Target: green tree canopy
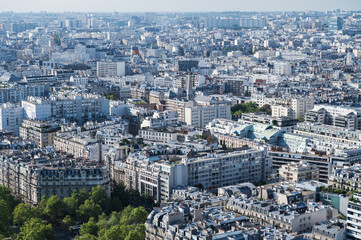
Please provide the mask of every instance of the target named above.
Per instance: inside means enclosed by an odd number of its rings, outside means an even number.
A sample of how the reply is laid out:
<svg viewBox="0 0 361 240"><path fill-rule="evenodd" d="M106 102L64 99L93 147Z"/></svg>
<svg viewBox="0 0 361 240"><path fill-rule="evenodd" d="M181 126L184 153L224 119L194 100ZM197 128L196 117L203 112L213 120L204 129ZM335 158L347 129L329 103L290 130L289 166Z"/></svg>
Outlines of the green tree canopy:
<svg viewBox="0 0 361 240"><path fill-rule="evenodd" d="M0 199L0 233L6 233L8 230L10 222L11 216L11 210L10 206L4 201L6 200Z"/></svg>
<svg viewBox="0 0 361 240"><path fill-rule="evenodd" d="M268 104L266 104L262 106L259 110L260 112L264 112L265 114L270 115L272 114L272 110L270 105Z"/></svg>
<svg viewBox="0 0 361 240"><path fill-rule="evenodd" d="M140 224L145 222L147 218L148 214L144 207L139 207L134 209L133 209L129 216L132 222L132 223L136 224Z"/></svg>
<svg viewBox="0 0 361 240"><path fill-rule="evenodd" d="M88 234L92 235L97 236L97 233L99 229L97 225L97 223L94 217L91 217L88 222L81 225L80 231L80 235Z"/></svg>
<svg viewBox="0 0 361 240"><path fill-rule="evenodd" d="M237 115L241 115L243 113L257 112L259 111L259 107L258 107L257 103L253 102L249 102L245 103L237 104L231 107L231 110L232 114Z"/></svg>
<svg viewBox="0 0 361 240"><path fill-rule="evenodd" d="M122 225L129 225L131 224L131 220L130 216L132 211L133 211L133 208L131 206L127 206L122 212L121 214L120 223Z"/></svg>
<svg viewBox="0 0 361 240"><path fill-rule="evenodd" d="M99 239L95 236L90 234L84 234L86 235L77 236L76 239L79 240L97 240Z"/></svg>
<svg viewBox="0 0 361 240"><path fill-rule="evenodd" d="M55 239L54 236L54 232L52 228L51 224L46 224L42 219L38 218L32 218L26 222L20 229L20 232L17 238L17 240L50 240Z"/></svg>
<svg viewBox="0 0 361 240"><path fill-rule="evenodd" d="M78 209L80 205L79 200L76 198L72 196L73 197L68 197L63 199L64 204L68 214L72 216L75 216L76 212Z"/></svg>
<svg viewBox="0 0 361 240"><path fill-rule="evenodd" d="M64 216L65 209L64 202L56 195L54 195L50 197L46 203L46 205L43 211L43 213L45 216L52 217L60 218Z"/></svg>
<svg viewBox="0 0 361 240"><path fill-rule="evenodd" d="M103 210L105 210L109 208L110 204L110 200L106 193L105 189L102 187L98 185L97 187L92 188L92 190L90 193L89 200L93 200L95 204L97 204L101 206Z"/></svg>
<svg viewBox="0 0 361 240"><path fill-rule="evenodd" d="M132 232L131 230L125 239L126 240L142 240L145 238L141 238L142 236L143 235L137 232L138 231L133 230Z"/></svg>
<svg viewBox="0 0 361 240"><path fill-rule="evenodd" d="M74 220L73 219L70 215L66 215L63 220L64 224L69 225L70 225L74 224Z"/></svg>
<svg viewBox="0 0 361 240"><path fill-rule="evenodd" d="M21 226L26 222L32 218L34 217L38 217L38 216L37 212L32 209L31 208L29 205L23 203L19 203L15 208L13 212L13 223L16 225Z"/></svg>
<svg viewBox="0 0 361 240"><path fill-rule="evenodd" d="M111 228L105 230L100 238L102 240L121 240L124 238L121 238L122 232L121 227L118 225L117 225L110 227Z"/></svg>
<svg viewBox="0 0 361 240"><path fill-rule="evenodd" d="M102 213L102 209L100 205L95 203L93 200L86 200L79 208L79 210L77 210L77 214L82 221L87 221L92 217L96 218Z"/></svg>
<svg viewBox="0 0 361 240"><path fill-rule="evenodd" d="M12 212L13 210L18 203L18 201L12 196L10 191L9 188L6 187L2 185L0 185L0 200L4 200L10 208Z"/></svg>

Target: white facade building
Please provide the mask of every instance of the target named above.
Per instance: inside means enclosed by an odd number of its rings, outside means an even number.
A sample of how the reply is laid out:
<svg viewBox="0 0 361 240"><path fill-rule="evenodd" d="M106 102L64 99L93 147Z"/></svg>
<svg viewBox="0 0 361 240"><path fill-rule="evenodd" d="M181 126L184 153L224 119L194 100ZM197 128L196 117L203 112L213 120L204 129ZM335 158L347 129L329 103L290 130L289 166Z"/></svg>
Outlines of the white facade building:
<svg viewBox="0 0 361 240"><path fill-rule="evenodd" d="M118 117L119 116L124 116L130 113L130 106L121 101L110 101L109 104L109 115L112 116Z"/></svg>
<svg viewBox="0 0 361 240"><path fill-rule="evenodd" d="M178 123L178 112L174 111L165 111L161 113L159 112L155 112L152 117L147 117L144 119L143 120L141 124L141 128L156 128L169 127L176 126Z"/></svg>
<svg viewBox="0 0 361 240"><path fill-rule="evenodd" d="M24 118L29 119L47 120L51 115L51 109L52 109L50 101L41 99L39 98L33 98L32 101L22 101L22 106L24 110Z"/></svg>
<svg viewBox="0 0 361 240"><path fill-rule="evenodd" d="M125 76L126 72L125 68L125 62L97 62L97 76L101 77L112 76Z"/></svg>
<svg viewBox="0 0 361 240"><path fill-rule="evenodd" d="M70 78L70 82L72 82L76 85L84 85L88 84L88 77L80 76L71 76Z"/></svg>
<svg viewBox="0 0 361 240"><path fill-rule="evenodd" d="M292 71L291 64L287 62L275 62L274 65L274 73L278 75L284 75L288 76L292 74Z"/></svg>
<svg viewBox="0 0 361 240"><path fill-rule="evenodd" d="M215 118L220 118L231 119L231 109L230 105L212 105L210 106L203 106L189 107L185 108L185 122L189 125L203 128L204 127Z"/></svg>
<svg viewBox="0 0 361 240"><path fill-rule="evenodd" d="M271 107L272 111L272 117L290 117L291 115L291 110L289 106L277 105Z"/></svg>
<svg viewBox="0 0 361 240"><path fill-rule="evenodd" d="M177 139L178 133L172 132L161 131L149 130L139 130L139 137L143 138L145 140L153 141L157 141L166 143L172 141L177 141Z"/></svg>
<svg viewBox="0 0 361 240"><path fill-rule="evenodd" d="M18 105L9 103L5 103L7 104L3 104L0 108L0 130L4 130L13 132L15 135L19 135L19 127L23 121L23 117L24 113L23 108Z"/></svg>

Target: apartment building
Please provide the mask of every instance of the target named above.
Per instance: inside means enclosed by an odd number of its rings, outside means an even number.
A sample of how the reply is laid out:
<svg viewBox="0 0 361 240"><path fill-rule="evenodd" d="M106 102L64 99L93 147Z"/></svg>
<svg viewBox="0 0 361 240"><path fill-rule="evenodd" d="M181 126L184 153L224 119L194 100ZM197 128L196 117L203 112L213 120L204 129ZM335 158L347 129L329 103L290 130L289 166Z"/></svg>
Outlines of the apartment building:
<svg viewBox="0 0 361 240"><path fill-rule="evenodd" d="M51 117L52 113L52 110L51 101L40 98L29 98L29 100L23 101L22 100L21 104L24 110L24 118L27 119L35 119L43 121L47 120Z"/></svg>
<svg viewBox="0 0 361 240"><path fill-rule="evenodd" d="M346 229L347 239L361 239L361 229L360 225L361 219L361 194L357 193L355 193L349 200L348 204L347 213L347 225Z"/></svg>
<svg viewBox="0 0 361 240"><path fill-rule="evenodd" d="M304 117L307 111L313 109L315 100L313 99L315 98L303 97L305 98L301 98L291 99L291 104L290 104L292 111L291 110L292 116L295 119L302 117Z"/></svg>
<svg viewBox="0 0 361 240"><path fill-rule="evenodd" d="M311 97L292 96L292 95L282 98L267 97L267 96L260 94L255 94L251 96L251 101L256 102L259 106L263 106L266 104L272 105L272 117L279 117L286 116L291 117L295 119L305 116L306 112L312 110L314 106L315 99Z"/></svg>
<svg viewBox="0 0 361 240"><path fill-rule="evenodd" d="M149 215L145 224L146 226L146 239L154 240L161 239L182 239L186 240L195 239L201 240L214 239L252 239L252 237L261 235L258 231L251 232L243 231L240 222L246 222L247 218L244 216L240 216L230 211L224 211L220 206L209 204L220 200L219 199L203 196L204 201L200 200L195 200L184 202L177 202L165 205L161 208L155 208Z"/></svg>
<svg viewBox="0 0 361 240"><path fill-rule="evenodd" d="M294 183L299 182L303 182L313 180L318 181L319 179L319 170L317 166L306 163L301 162L299 163L291 163L284 165L281 166L278 171L279 171L279 175L280 181L286 181Z"/></svg>
<svg viewBox="0 0 361 240"><path fill-rule="evenodd" d="M74 159L69 158L59 153L54 152L45 154L40 151L36 157L31 159L28 156L28 152L25 151L20 154L15 155L10 152L0 154L1 159L0 164L0 184L9 188L12 194L20 198L23 202L31 205L35 205L39 204L43 196L49 197L56 194L59 198L70 197L74 190L80 190L84 189L88 191L99 185L105 189L109 197L110 195L110 179L109 172L105 167L95 163L74 161Z"/></svg>
<svg viewBox="0 0 361 240"><path fill-rule="evenodd" d="M352 191L361 191L361 165L359 164L355 164L351 166L334 166L328 180L328 184L338 189L344 189Z"/></svg>
<svg viewBox="0 0 361 240"><path fill-rule="evenodd" d="M317 223L314 227L313 226L311 239L320 240L339 240L346 239L346 231L345 224L342 220L332 219L321 223Z"/></svg>
<svg viewBox="0 0 361 240"><path fill-rule="evenodd" d="M61 119L65 119L68 121L74 121L83 123L89 121L95 121L102 117L104 117L109 114L109 101L104 97L99 95L93 94L80 94L68 92L69 93L63 93L56 95L51 96L49 99L30 98L26 101L22 101L22 107L24 108L25 118L34 119L45 120L49 118Z"/></svg>
<svg viewBox="0 0 361 240"><path fill-rule="evenodd" d="M332 126L324 124L305 122L301 122L303 123L298 123L294 131L295 134L298 134L311 137L317 137L317 138L336 142L349 144L352 145L356 145L361 146L361 130L351 130L340 127Z"/></svg>
<svg viewBox="0 0 361 240"><path fill-rule="evenodd" d="M208 106L207 106L186 107L184 113L185 123L186 121L187 125L192 126L203 128L204 127L210 122L214 119L218 118L231 119L231 106L229 105L210 105Z"/></svg>
<svg viewBox="0 0 361 240"><path fill-rule="evenodd" d="M287 106L281 105L275 105L271 107L272 111L272 117L280 118L281 117L292 117L292 111L291 107L286 105Z"/></svg>
<svg viewBox="0 0 361 240"><path fill-rule="evenodd" d="M294 232L301 233L305 231L311 231L313 226L317 223L328 220L336 216L332 208L321 204L313 203L303 203L301 202L293 204L281 205L268 201L258 201L253 199L231 198L225 208L250 217L264 225L268 224L285 229L289 232Z"/></svg>
<svg viewBox="0 0 361 240"><path fill-rule="evenodd" d="M49 91L49 85L45 84L31 84L27 85L16 85L5 88L1 88L0 91L0 103L8 103L6 102L14 103L18 103L22 101L27 99L29 97L45 97L48 95Z"/></svg>
<svg viewBox="0 0 361 240"><path fill-rule="evenodd" d="M31 141L35 143L38 147L42 148L53 145L53 140L56 133L56 132L60 130L60 128L58 124L38 120L24 119L24 120L19 129L20 129L20 135L23 139Z"/></svg>
<svg viewBox="0 0 361 240"><path fill-rule="evenodd" d="M118 76L125 76L126 74L126 66L125 62L97 62L97 76L99 77Z"/></svg>
<svg viewBox="0 0 361 240"><path fill-rule="evenodd" d="M140 129L139 132L139 137L144 139L145 141L149 141L164 142L164 143L177 141L178 133L176 132L172 132L167 130L163 130L159 131L151 129Z"/></svg>
<svg viewBox="0 0 361 240"><path fill-rule="evenodd" d="M87 85L88 83L88 77L86 76L71 76L70 78L70 82L74 83L74 85Z"/></svg>
<svg viewBox="0 0 361 240"><path fill-rule="evenodd" d="M54 148L60 151L70 154L75 158L82 158L98 162L101 160L101 147L100 143L96 139L92 139L87 136L83 135L74 135L71 133L59 133L54 136L53 144Z"/></svg>
<svg viewBox="0 0 361 240"><path fill-rule="evenodd" d="M170 111L166 110L166 111L159 113L161 112L156 112L150 117L145 117L142 122L141 124L141 128L156 128L173 127L177 125L178 123L178 112L174 111Z"/></svg>
<svg viewBox="0 0 361 240"><path fill-rule="evenodd" d="M120 179L127 187L136 189L142 194L147 193L153 195L158 202L163 202L170 198L173 188L180 185L193 186L201 184L204 188L212 192L216 192L218 187L247 182L258 183L262 181L266 181L271 172L272 163L270 158L267 157L267 151L263 150L247 149L248 150L237 151L226 153L209 153L205 155L199 155L199 157L190 157L176 155L169 150L155 150L153 154L135 153L131 153L125 162L117 164L117 168L121 174Z"/></svg>
<svg viewBox="0 0 361 240"><path fill-rule="evenodd" d="M354 108L346 106L337 106L320 104L315 106L312 110L307 112L305 118L306 121L312 123L319 123L354 130L358 129L359 131L361 128L361 109L357 108Z"/></svg>
<svg viewBox="0 0 361 240"><path fill-rule="evenodd" d="M23 120L23 114L24 116L23 108L18 105L9 103L7 103L0 106L0 130L4 130L12 132L16 135L19 135L19 127Z"/></svg>
<svg viewBox="0 0 361 240"><path fill-rule="evenodd" d="M283 75L288 76L292 74L292 70L291 65L289 62L276 62L273 64L274 68L274 73L278 75Z"/></svg>
<svg viewBox="0 0 361 240"><path fill-rule="evenodd" d="M178 118L179 122L185 122L185 108L191 108L197 105L196 104L194 101L184 101L173 99L166 99L166 109L170 111L176 111L178 114Z"/></svg>

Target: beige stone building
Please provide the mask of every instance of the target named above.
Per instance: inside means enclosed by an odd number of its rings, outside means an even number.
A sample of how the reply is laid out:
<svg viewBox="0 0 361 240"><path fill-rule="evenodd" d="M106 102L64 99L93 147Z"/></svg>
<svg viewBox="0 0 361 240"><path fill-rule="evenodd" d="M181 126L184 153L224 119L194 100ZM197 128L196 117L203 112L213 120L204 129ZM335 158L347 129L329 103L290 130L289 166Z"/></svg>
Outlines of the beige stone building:
<svg viewBox="0 0 361 240"><path fill-rule="evenodd" d="M36 205L40 203L42 197L56 195L60 198L69 197L74 190L80 190L84 189L88 191L99 185L103 187L110 197L110 175L108 169L104 166L94 162L74 160L73 158L69 158L59 152L45 153L40 152L32 158L28 158L28 152L24 151L15 155L10 151L0 154L0 184L9 188L13 195L19 197L22 201L31 205Z"/></svg>
<svg viewBox="0 0 361 240"><path fill-rule="evenodd" d="M292 163L284 165L282 165L279 169L279 176L280 180L294 183L297 182L301 182L313 180L319 181L319 169L317 166L310 164L301 162L299 163Z"/></svg>
<svg viewBox="0 0 361 240"><path fill-rule="evenodd" d="M101 157L101 145L96 139L92 139L86 136L78 135L74 135L71 133L58 133L54 138L54 147L58 150L70 154L75 158L83 158L96 161L99 161Z"/></svg>
<svg viewBox="0 0 361 240"><path fill-rule="evenodd" d="M50 145L53 145L53 139L55 135L56 132L60 130L60 128L57 124L49 123L48 123L44 121L36 120L24 119L22 125L21 123L19 130L20 134L20 138L21 137L26 140L33 141L38 147L43 148Z"/></svg>

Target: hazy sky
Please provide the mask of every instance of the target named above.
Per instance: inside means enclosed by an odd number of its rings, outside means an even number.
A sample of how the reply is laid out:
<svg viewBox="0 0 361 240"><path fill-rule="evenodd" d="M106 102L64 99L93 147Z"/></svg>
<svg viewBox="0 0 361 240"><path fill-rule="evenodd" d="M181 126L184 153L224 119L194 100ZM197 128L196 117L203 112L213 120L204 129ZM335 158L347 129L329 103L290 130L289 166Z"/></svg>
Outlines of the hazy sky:
<svg viewBox="0 0 361 240"><path fill-rule="evenodd" d="M4 11L27 12L32 11L36 12L45 10L51 12L75 11L80 12L111 12L115 11L124 12L165 11L171 12L176 11L268 11L317 10L333 10L337 9L350 10L361 10L361 0L0 0L0 12Z"/></svg>

